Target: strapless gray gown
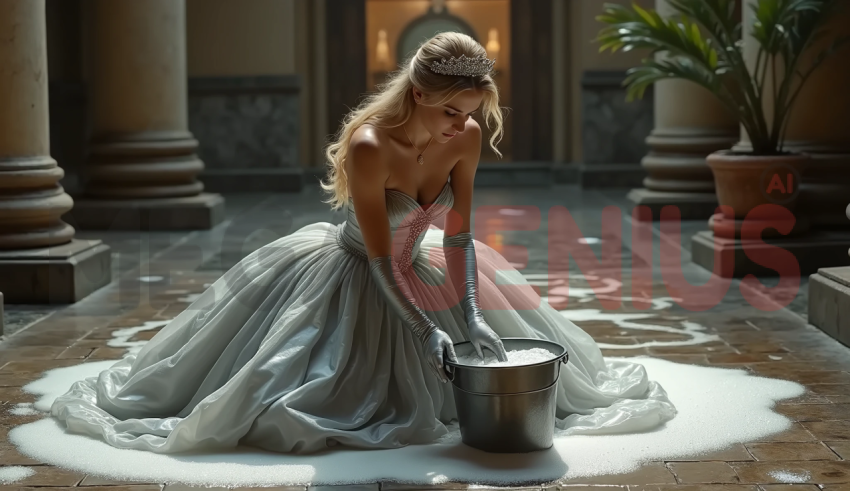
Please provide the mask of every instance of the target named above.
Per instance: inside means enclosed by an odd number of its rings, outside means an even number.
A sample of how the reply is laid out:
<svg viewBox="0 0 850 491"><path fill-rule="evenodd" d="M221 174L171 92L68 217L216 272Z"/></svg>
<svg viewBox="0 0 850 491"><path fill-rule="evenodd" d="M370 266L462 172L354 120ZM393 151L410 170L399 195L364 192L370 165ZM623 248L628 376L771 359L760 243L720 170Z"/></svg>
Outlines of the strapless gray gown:
<svg viewBox="0 0 850 491"><path fill-rule="evenodd" d="M127 356L96 376L75 382L51 407L52 416L64 422L68 431L101 439L116 447L167 453L231 448L241 444L279 452L309 453L340 445L358 448L390 448L437 441L451 430L456 415L451 385L439 382L421 358L418 341L388 307L368 271L364 242L350 200L344 224L321 223L310 224L251 253L226 273L159 332L136 354ZM567 347L571 358L562 369L557 397L557 432L567 434L625 433L650 430L673 418L676 411L662 387L649 379L643 365L604 358L592 338L542 300L522 276L495 250L476 240L480 295L484 318L499 336L550 339ZM386 200L393 233L394 255L419 306L457 343L468 338L460 305L445 302L443 232L430 223L448 213L454 199L448 182L433 205L423 207L402 192L387 190Z"/></svg>

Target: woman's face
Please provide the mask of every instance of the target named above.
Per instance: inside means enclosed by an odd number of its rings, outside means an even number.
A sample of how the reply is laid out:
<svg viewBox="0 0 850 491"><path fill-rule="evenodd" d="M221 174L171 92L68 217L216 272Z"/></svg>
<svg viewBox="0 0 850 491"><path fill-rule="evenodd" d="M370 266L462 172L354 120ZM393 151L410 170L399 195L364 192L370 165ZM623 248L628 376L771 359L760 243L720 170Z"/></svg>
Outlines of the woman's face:
<svg viewBox="0 0 850 491"><path fill-rule="evenodd" d="M468 118L479 110L484 95L482 91L469 89L462 91L446 102L434 106L422 104L417 104L417 110L421 121L437 143L445 143L449 141L458 133L464 130ZM423 98L422 92L414 88L414 98L417 102L434 103Z"/></svg>

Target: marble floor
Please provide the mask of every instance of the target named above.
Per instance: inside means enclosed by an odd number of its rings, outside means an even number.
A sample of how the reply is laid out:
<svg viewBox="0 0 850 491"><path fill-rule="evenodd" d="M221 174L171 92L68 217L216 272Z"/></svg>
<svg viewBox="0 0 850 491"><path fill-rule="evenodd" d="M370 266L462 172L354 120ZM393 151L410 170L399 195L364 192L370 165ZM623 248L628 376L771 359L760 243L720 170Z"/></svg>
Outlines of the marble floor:
<svg viewBox="0 0 850 491"><path fill-rule="evenodd" d="M476 191L476 207L492 205L504 208L479 209L476 237L498 250L526 276L557 310L596 309L607 314L650 313L637 329L611 318L574 320L604 346L604 354L612 356L645 355L686 364L748 369L753 374L795 381L809 389L804 396L779 403L774 409L794 421L791 430L759 441L738 443L722 451L694 458L649 463L634 473L606 476L559 484L563 489L594 487L600 491L629 490L693 489L785 491L850 490L850 350L806 323L806 282L793 290L777 291L774 278L753 286L734 281L711 286L709 273L689 262L689 238L707 226L704 221L681 223L681 240L654 225L635 228L622 190L591 191L555 186L547 188L484 188ZM6 305L6 330L0 342L0 393L4 410L0 416L0 466L31 466L35 474L0 489L61 488L95 486L99 489L170 490L187 489L181 484L112 482L50 466L21 455L5 438L10 428L39 419L41 415L16 415L7 410L14 405L32 403L32 396L19 389L49 369L73 365L84 361L120 359L127 351L106 345L115 330L175 317L209 284L254 249L316 221L342 223L343 212L330 212L315 187L296 194L227 195L227 220L213 230L178 233L80 232L78 237L103 239L113 250L114 283L71 306ZM556 205L566 207L582 236L566 235L552 242L548 219ZM429 488L377 483L358 487L346 486L339 489L464 489L463 484ZM776 476L786 468L803 469L808 477L792 485ZM549 277L549 257L573 257ZM698 333L681 327L683 319L703 327ZM145 341L157 331L139 332L133 340ZM681 268L670 269L670 260L680 254ZM702 291L686 286L709 284ZM525 246L527 253L510 246Z"/></svg>

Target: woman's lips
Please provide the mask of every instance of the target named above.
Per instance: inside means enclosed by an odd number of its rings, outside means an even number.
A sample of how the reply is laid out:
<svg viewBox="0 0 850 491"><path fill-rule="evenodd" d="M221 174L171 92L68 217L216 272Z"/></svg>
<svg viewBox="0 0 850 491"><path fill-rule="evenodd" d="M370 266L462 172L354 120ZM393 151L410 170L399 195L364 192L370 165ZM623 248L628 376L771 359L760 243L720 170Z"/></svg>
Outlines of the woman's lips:
<svg viewBox="0 0 850 491"><path fill-rule="evenodd" d="M455 136L456 134L457 133L453 134L443 133L443 135L450 138Z"/></svg>

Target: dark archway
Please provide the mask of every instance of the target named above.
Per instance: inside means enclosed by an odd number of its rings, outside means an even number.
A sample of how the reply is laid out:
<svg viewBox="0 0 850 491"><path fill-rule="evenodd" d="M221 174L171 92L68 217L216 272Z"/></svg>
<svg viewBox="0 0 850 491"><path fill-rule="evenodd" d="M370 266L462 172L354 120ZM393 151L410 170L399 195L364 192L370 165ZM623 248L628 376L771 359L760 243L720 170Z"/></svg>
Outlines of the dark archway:
<svg viewBox="0 0 850 491"><path fill-rule="evenodd" d="M471 26L461 18L453 15L444 7L438 12L432 6L428 12L409 23L402 32L397 43L397 54L396 59L400 62L407 60L422 43L436 34L442 32L459 32L468 35L477 41L475 33Z"/></svg>

